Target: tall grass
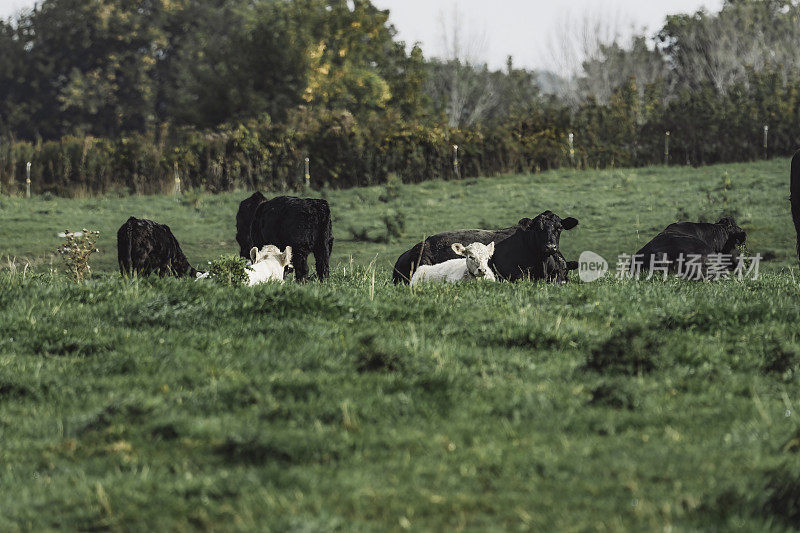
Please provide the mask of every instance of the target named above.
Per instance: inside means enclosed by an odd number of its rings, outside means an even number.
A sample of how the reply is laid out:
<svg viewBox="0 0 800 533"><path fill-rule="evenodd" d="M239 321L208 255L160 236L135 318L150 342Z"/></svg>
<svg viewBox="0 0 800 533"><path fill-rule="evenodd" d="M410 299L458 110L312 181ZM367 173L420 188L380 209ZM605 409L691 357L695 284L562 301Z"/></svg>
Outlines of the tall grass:
<svg viewBox="0 0 800 533"><path fill-rule="evenodd" d="M372 266L346 262L337 265L328 283L225 287L197 281L101 275L80 285L46 271L0 271L0 459L3 463L0 526L5 529L452 529L565 529L738 528L749 530L790 528L795 519L798 374L800 370L800 288L789 274L768 274L758 282L603 282L562 286L476 283L455 286L395 287Z"/></svg>

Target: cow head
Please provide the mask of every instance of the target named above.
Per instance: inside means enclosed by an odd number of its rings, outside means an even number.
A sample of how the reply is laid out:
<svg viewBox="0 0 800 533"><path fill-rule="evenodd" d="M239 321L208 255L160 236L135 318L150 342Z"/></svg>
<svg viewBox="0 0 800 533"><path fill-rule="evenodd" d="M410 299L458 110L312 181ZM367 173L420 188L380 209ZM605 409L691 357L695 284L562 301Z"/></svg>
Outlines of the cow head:
<svg viewBox="0 0 800 533"><path fill-rule="evenodd" d="M260 192L256 192L240 203L236 216L236 240L240 247L240 256L247 259L251 244L251 226L257 209L260 204L267 201L266 197Z"/></svg>
<svg viewBox="0 0 800 533"><path fill-rule="evenodd" d="M525 233L529 246L538 253L544 256L549 256L557 252L559 248L560 235L563 230L570 230L578 225L578 220L574 218L570 217L562 219L557 215L548 210L542 213L533 219L522 219L519 224Z"/></svg>
<svg viewBox="0 0 800 533"><path fill-rule="evenodd" d="M251 285L270 280L276 280L283 281L284 275L287 267L291 267L292 248L288 245L283 253L280 249L273 245L266 245L260 250L254 246L250 251L251 263L249 276Z"/></svg>
<svg viewBox="0 0 800 533"><path fill-rule="evenodd" d="M486 279L491 281L495 281L495 277L488 263L494 252L495 246L494 242L487 245L477 242L475 242L465 247L462 243L454 243L451 247L454 253L465 258L468 271L472 277L480 279Z"/></svg>
<svg viewBox="0 0 800 533"><path fill-rule="evenodd" d="M716 223L724 228L728 236L725 248L727 251L741 245L745 244L746 240L746 233L735 221L732 217L724 217Z"/></svg>

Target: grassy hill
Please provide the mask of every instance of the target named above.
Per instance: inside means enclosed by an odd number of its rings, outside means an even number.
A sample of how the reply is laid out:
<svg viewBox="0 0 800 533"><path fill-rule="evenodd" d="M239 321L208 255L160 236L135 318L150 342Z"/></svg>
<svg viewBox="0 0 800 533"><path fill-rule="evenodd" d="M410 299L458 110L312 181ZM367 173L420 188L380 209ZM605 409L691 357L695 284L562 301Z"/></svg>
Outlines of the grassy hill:
<svg viewBox="0 0 800 533"><path fill-rule="evenodd" d="M131 214L168 223L196 265L234 248L234 213L244 193L182 198L0 199L0 254L35 259L33 272L5 268L0 279L0 529L394 530L491 529L578 530L644 530L663 529L790 530L800 518L800 421L797 411L800 394L800 294L788 207L788 160L747 165L543 174L400 187L395 198L383 188L330 192L336 240L331 282L230 288L186 280L121 279L115 272L114 231ZM415 290L391 285L389 273L396 255L422 235L456 227L503 227L548 208L581 219L579 228L562 236L562 247L569 259L588 248L610 259L633 250L671 221L734 213L749 235L749 249L770 256L761 281L708 283L605 281L559 287L528 283L437 286ZM48 268L57 233L67 227L101 229L99 275L77 286ZM370 243L387 231L381 216L404 212L405 234L387 243Z"/></svg>
<svg viewBox="0 0 800 533"><path fill-rule="evenodd" d="M666 225L677 220L716 220L724 213L732 213L748 234L748 247L771 258L766 268L795 265L793 228L788 199L788 159L779 159L761 163L721 165L701 168L673 167L575 172L566 170L530 175L475 179L453 182L434 181L387 191L385 186L324 192L332 207L335 239L333 264L347 262L352 255L354 262L365 265L377 257L378 276L389 276L396 256L426 235L450 229L479 227L490 228L511 226L524 216L532 217L546 209L581 220L578 228L562 236L562 248L569 259L584 250L594 250L610 260L622 252L633 253ZM239 251L235 239L235 215L239 202L250 194L246 191L214 195L192 192L179 198L166 196L72 199L38 197L27 199L0 197L0 256L14 256L49 263L60 241L56 235L67 228L74 230L85 227L102 231L99 247L103 253L92 262L102 271L116 271L116 230L130 216L153 219L170 226L191 262L199 266L220 254ZM386 236L386 225L382 218L387 214L393 221L400 212L406 223L401 236L383 244L353 238L354 232L374 241Z"/></svg>

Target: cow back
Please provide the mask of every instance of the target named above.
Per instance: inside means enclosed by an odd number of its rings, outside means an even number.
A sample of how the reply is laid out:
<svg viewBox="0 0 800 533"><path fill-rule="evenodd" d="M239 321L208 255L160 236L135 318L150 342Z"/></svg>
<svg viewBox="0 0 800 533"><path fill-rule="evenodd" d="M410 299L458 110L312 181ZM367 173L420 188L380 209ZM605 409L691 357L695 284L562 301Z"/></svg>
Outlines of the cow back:
<svg viewBox="0 0 800 533"><path fill-rule="evenodd" d="M663 232L659 234L650 241L635 254L647 260L643 263L649 265L649 258L653 256L661 257L664 256L671 261L676 261L682 253L685 256L694 255L705 256L715 253L715 249L703 240L693 235Z"/></svg>
<svg viewBox="0 0 800 533"><path fill-rule="evenodd" d="M393 273L393 280L395 284L409 282L415 268L421 265L431 265L440 263L460 257L452 251L452 244L457 243L467 244L477 242L487 245L493 242L498 243L507 238L517 230L519 225L497 230L467 229L448 231L433 235L418 243L399 256L394 266Z"/></svg>
<svg viewBox="0 0 800 533"><path fill-rule="evenodd" d="M168 226L146 219L138 219L131 216L121 227L118 231L118 256L121 272L127 274L135 272L142 275L153 273L181 277L188 274L193 275L196 271L191 266L182 251L180 245Z"/></svg>
<svg viewBox="0 0 800 533"><path fill-rule="evenodd" d="M727 218L718 223L710 223L680 222L671 224L664 229L659 235L681 235L693 237L702 241L713 250L713 253L731 253L736 247L739 241L743 241L745 237L745 232L735 224L733 220Z"/></svg>
<svg viewBox="0 0 800 533"><path fill-rule="evenodd" d="M250 245L258 247L270 244L283 248L290 245L297 253L308 253L314 251L318 244L329 247L332 242L332 226L328 201L321 199L310 199L286 196L280 196L264 202L257 206L250 230Z"/></svg>

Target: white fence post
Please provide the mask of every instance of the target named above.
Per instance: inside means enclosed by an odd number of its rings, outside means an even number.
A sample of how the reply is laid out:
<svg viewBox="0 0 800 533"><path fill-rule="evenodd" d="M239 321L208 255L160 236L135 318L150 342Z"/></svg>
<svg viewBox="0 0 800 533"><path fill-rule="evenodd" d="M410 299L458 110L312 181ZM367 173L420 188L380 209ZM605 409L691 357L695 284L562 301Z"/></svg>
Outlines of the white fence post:
<svg viewBox="0 0 800 533"><path fill-rule="evenodd" d="M569 156L572 164L574 167L575 161L574 138L574 133L570 132L568 136L569 148Z"/></svg>
<svg viewBox="0 0 800 533"><path fill-rule="evenodd" d="M306 156L305 161L305 165L304 182L305 190L309 190L310 188L310 158Z"/></svg>
<svg viewBox="0 0 800 533"><path fill-rule="evenodd" d="M175 187L174 194L177 195L181 195L181 182L178 170L178 163L174 161L174 181Z"/></svg>
<svg viewBox="0 0 800 533"><path fill-rule="evenodd" d="M665 134L665 141L664 162L665 166L669 166L669 147L670 131L666 131Z"/></svg>
<svg viewBox="0 0 800 533"><path fill-rule="evenodd" d="M769 126L765 124L764 129L763 140L764 158L767 159L768 157L768 138Z"/></svg>
<svg viewBox="0 0 800 533"><path fill-rule="evenodd" d="M458 145L453 145L453 164L454 172L456 179L460 180L461 178L460 170L459 165L460 165L458 157Z"/></svg>
<svg viewBox="0 0 800 533"><path fill-rule="evenodd" d="M26 197L29 198L31 197L31 162L27 162L26 167Z"/></svg>

